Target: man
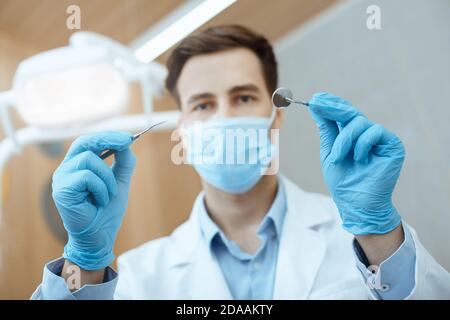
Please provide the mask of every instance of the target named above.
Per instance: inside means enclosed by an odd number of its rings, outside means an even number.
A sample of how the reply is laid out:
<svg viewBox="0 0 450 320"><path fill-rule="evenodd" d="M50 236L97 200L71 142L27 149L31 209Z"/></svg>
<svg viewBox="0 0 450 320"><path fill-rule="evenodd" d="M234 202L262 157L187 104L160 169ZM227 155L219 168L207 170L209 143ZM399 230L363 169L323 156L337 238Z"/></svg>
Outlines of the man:
<svg viewBox="0 0 450 320"><path fill-rule="evenodd" d="M62 257L45 265L43 281L31 298L38 299L215 299L353 299L450 298L450 276L425 250L412 229L402 221L390 199L403 163L404 151L401 141L393 134L380 125L373 123L343 99L326 93L316 94L309 102L311 115L318 127L321 141L321 161L324 177L333 199L321 195L304 192L283 176L264 174L268 162L274 161L277 152L268 130L280 128L283 112L272 108L271 94L277 87L277 64L271 46L265 38L241 26L218 26L187 38L176 47L168 62L167 87L180 105L181 113L179 124L190 132L198 125L223 133L227 130L263 130L255 149L263 152L253 164L229 164L197 161L195 147L187 146L188 159L202 178L203 190L196 200L190 218L169 236L146 243L118 258L119 276L109 266L114 259L113 251L114 241L126 208L129 185L136 160L128 147L131 141L131 134L116 132L101 133L82 137L75 141L53 177L53 198L70 236ZM110 168L97 156L105 149L117 150L114 165ZM251 148L243 145L220 149L226 155L249 154ZM191 134L194 142L210 142ZM78 269L80 278L74 279Z"/></svg>

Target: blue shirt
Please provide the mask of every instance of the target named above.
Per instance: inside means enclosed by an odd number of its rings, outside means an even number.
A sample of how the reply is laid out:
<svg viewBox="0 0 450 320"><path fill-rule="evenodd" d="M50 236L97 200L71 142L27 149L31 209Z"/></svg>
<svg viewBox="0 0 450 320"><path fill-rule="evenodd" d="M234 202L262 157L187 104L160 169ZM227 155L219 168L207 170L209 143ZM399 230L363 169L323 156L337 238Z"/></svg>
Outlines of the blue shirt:
<svg viewBox="0 0 450 320"><path fill-rule="evenodd" d="M261 241L260 246L255 253L251 254L242 251L234 241L228 239L219 227L212 221L204 205L199 213L200 226L204 237L210 249L212 254L216 259L221 269L230 291L234 299L272 299L280 235L283 222L286 210L286 204L285 193L283 183L279 180L278 189L275 198L270 208L257 229L257 234Z"/></svg>
<svg viewBox="0 0 450 320"><path fill-rule="evenodd" d="M283 184L279 178L279 187L274 202L258 228L258 235L261 239L260 248L253 254L244 253L233 241L229 240L208 215L205 206L199 216L202 233L219 265L232 295L236 299L272 299L280 235L286 210L286 197ZM404 227L405 237L404 241L394 254L380 264L378 274L383 288L377 289L372 289L373 294L381 299L405 299L411 292L415 285L415 267L416 251L412 237L408 228ZM86 285L74 292L70 292L64 280L60 275L64 261L63 257L46 264L41 285L31 299L112 299L118 279L117 273L109 267L106 270L104 283L95 285ZM373 276L364 253L355 240L353 245L357 261L357 267L366 280Z"/></svg>

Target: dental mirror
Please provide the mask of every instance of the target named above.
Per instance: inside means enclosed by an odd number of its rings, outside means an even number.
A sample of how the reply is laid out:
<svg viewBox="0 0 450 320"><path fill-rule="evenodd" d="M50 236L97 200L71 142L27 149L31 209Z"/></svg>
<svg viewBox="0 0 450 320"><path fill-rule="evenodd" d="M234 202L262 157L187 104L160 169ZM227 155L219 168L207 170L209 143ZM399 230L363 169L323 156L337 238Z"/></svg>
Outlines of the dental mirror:
<svg viewBox="0 0 450 320"><path fill-rule="evenodd" d="M281 88L276 89L273 94L272 97L272 104L278 108L283 108L287 107L291 105L291 103L299 104L307 106L309 106L308 102L304 102L299 100L294 100L292 91L290 89L283 87L279 87Z"/></svg>

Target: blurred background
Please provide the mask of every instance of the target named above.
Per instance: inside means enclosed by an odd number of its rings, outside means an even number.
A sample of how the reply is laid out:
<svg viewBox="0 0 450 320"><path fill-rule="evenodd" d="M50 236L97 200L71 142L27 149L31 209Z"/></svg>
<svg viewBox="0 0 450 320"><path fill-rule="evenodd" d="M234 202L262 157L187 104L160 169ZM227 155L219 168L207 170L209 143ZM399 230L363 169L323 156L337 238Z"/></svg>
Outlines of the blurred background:
<svg viewBox="0 0 450 320"><path fill-rule="evenodd" d="M299 99L308 99L316 91L328 91L346 98L373 120L381 123L400 136L406 147L406 162L394 197L395 204L404 219L417 230L424 245L446 269L450 271L450 252L447 245L450 241L450 168L448 164L450 139L448 102L450 98L450 0L346 0L239 0L224 8L196 30L219 24L238 23L264 34L273 42L279 63L280 85L290 87ZM44 51L68 45L69 37L77 31L93 31L131 47L162 27L161 21L183 17L183 9L193 0L0 0L0 92L11 89L17 68L22 60ZM51 198L51 177L73 139L29 144L12 157L3 168L0 225L0 299L27 299L41 280L43 267L46 262L60 256L65 242L65 234ZM149 135L133 147L138 159L137 169L133 178L128 209L116 245L116 255L147 241L168 234L189 215L193 201L200 190L200 182L194 171L186 165L176 166L169 160L173 144L170 130L161 130ZM286 111L285 124L281 132L281 172L308 191L328 193L321 174L319 160L319 141L315 126L306 110L293 108ZM141 87L132 83L126 114L142 113ZM176 103L164 92L160 97L152 97L155 112L177 110ZM69 15L67 8L72 5L79 6L81 14L80 30L69 29L66 24ZM11 114L15 129L28 126L13 108ZM164 64L170 52L170 47L156 58L156 62ZM379 8L379 20L372 24L368 22ZM4 126L1 139L6 137Z"/></svg>

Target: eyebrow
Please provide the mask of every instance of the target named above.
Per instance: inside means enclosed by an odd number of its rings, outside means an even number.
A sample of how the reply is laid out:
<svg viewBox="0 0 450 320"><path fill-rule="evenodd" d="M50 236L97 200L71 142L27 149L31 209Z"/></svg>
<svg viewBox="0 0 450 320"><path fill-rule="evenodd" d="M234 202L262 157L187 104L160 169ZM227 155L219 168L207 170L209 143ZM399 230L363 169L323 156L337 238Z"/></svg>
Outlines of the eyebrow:
<svg viewBox="0 0 450 320"><path fill-rule="evenodd" d="M189 104L197 100L203 99L210 98L214 97L214 95L210 93L202 93L198 94L195 94L190 97L188 101L188 105Z"/></svg>
<svg viewBox="0 0 450 320"><path fill-rule="evenodd" d="M245 91L260 92L260 90L256 85L252 84L243 84L245 85L240 85L232 87L228 92L229 93L233 93L241 91ZM197 100L209 98L211 98L215 96L211 93L202 93L198 94L195 94L190 97L187 103L191 103Z"/></svg>
<svg viewBox="0 0 450 320"><path fill-rule="evenodd" d="M252 84L246 84L242 85L236 86L232 88L227 92L232 93L233 93L241 91L245 91L260 92L260 90L256 85Z"/></svg>

